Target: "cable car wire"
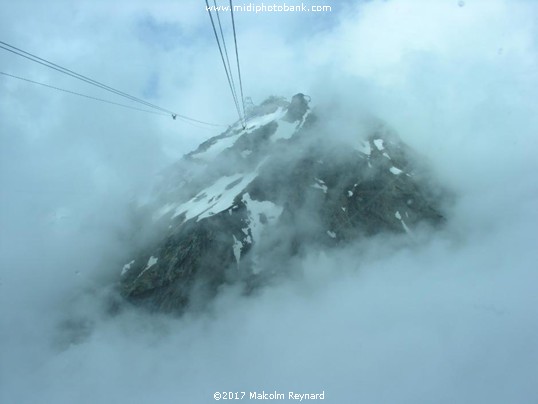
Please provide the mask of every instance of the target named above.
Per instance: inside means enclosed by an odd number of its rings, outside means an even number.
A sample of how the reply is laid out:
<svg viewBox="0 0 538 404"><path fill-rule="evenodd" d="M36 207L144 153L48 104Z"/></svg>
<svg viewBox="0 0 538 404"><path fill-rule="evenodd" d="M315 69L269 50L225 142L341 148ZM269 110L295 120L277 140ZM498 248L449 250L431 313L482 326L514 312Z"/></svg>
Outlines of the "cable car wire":
<svg viewBox="0 0 538 404"><path fill-rule="evenodd" d="M194 122L205 125L219 127L226 127L227 125L218 124L207 122L189 117L155 105L139 98L133 96L90 78L80 74L28 52L0 40L0 48L8 51L14 54L57 71L95 86L151 108L158 110L165 113L175 119L178 117L186 121Z"/></svg>
<svg viewBox="0 0 538 404"><path fill-rule="evenodd" d="M14 75L0 71L0 74L9 77L45 87L56 90L86 98L102 102L119 106L139 111L165 116L170 116L168 114L161 112L143 109L123 104L100 98L92 96L61 88L47 84L39 82L26 78Z"/></svg>
<svg viewBox="0 0 538 404"><path fill-rule="evenodd" d="M236 57L237 66L240 89L242 104L243 111L243 115L245 115L244 97L243 92L242 80L240 66L238 50L237 39L235 23L234 17L232 0L229 0L230 6L231 16L233 31L235 47Z"/></svg>
<svg viewBox="0 0 538 404"><path fill-rule="evenodd" d="M211 10L208 0L205 0L206 6L213 30L218 47L221 57L227 78L228 82L240 121L241 121L244 128L244 124L239 106L232 84L230 76L231 72L228 71L226 64L225 59L220 42Z"/></svg>
<svg viewBox="0 0 538 404"><path fill-rule="evenodd" d="M232 90L235 102L238 107L239 105L237 95L236 87L234 79L228 54L227 49L226 43L223 31L221 22L220 15L217 5L216 0L212 0L215 6L216 14L220 32L220 36L222 41L224 52L226 60L228 72L230 73L230 78L232 86Z"/></svg>

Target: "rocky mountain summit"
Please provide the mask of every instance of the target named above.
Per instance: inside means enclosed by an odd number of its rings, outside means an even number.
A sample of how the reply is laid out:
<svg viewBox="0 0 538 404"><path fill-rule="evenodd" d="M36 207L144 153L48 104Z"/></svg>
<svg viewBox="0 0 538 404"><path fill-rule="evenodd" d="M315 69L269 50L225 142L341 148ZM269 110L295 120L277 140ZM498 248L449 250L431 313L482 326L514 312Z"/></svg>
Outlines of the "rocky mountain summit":
<svg viewBox="0 0 538 404"><path fill-rule="evenodd" d="M422 178L421 159L381 122L373 123L367 133L347 141L338 136L338 125L323 126L323 114L310 108L308 97L298 93L289 102L282 98L273 97L250 109L245 129L239 121L221 134L202 143L197 149L183 157L171 170L158 196L152 218L152 225L160 228L161 235L129 261L121 270L120 291L127 300L159 311L180 312L197 300L214 296L220 285L241 281L249 291L276 274L285 272L290 258L300 255L307 248L329 248L381 232L411 234L420 221L435 225L443 221L436 199Z"/></svg>

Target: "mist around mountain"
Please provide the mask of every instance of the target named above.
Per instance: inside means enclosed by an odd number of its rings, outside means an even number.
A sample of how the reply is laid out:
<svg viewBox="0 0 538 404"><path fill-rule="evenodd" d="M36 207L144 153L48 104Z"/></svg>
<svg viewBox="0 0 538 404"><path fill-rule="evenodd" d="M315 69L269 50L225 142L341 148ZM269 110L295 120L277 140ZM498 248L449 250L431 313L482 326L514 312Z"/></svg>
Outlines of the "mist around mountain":
<svg viewBox="0 0 538 404"><path fill-rule="evenodd" d="M323 23L300 16L237 16L243 31L245 86L258 106L270 95L309 94L312 108L322 112L322 131L345 143L366 137L380 121L424 163L422 189L442 188L438 208L443 217L442 226L416 225L411 238L393 213L392 218L401 231L385 231L336 243L324 226L326 249L314 241L285 262L285 277L273 278L246 294L243 282L223 282L212 297L178 315L133 305L118 291L123 267L147 246L161 241L171 222L163 216L162 226L146 226L147 221L176 192L163 190L181 158L221 132L177 126L177 122L88 105L4 80L0 80L0 401L8 403L145 403L213 403L215 391L321 393L329 403L466 403L533 403L536 398L538 319L536 224L538 220L537 160L538 72L536 23L538 12L533 1L470 1L460 2L346 2ZM225 84L207 79L223 75L207 48L213 45L205 14L195 12L198 2L185 2L186 10L159 0L150 6L133 2L111 9L91 1L74 4L33 2L9 3L0 17L0 37L26 44L93 76L104 75L121 85L182 108L186 113L232 124L235 119ZM57 79L52 73L40 73L2 55L2 63L40 80ZM328 180L316 176L308 190L323 199ZM330 153L331 136L320 137L321 151ZM287 147L281 155L299 153L299 148ZM181 45L169 41L181 30ZM372 140L369 147L388 162ZM155 251L147 251L144 269ZM336 154L361 153L350 148ZM195 186L192 197L204 198Z"/></svg>
<svg viewBox="0 0 538 404"><path fill-rule="evenodd" d="M426 159L409 148L380 119L364 116L361 129L356 128L355 136L346 139L338 129L338 124L326 124L339 119L328 112L310 105L310 97L298 92L288 101L282 97L269 97L259 105L251 105L245 122L238 121L221 134L206 141L167 170L148 203L137 214L147 217L139 232L146 234L151 227L156 239L140 247L122 267L118 290L127 301L154 311L180 313L205 306L224 286L241 285L245 294L251 294L281 278L299 275L289 266L313 249L323 252L381 234L405 234L401 242L413 245L415 228L419 226L441 227L445 221L441 206L451 203L450 193L434 181L428 173Z"/></svg>

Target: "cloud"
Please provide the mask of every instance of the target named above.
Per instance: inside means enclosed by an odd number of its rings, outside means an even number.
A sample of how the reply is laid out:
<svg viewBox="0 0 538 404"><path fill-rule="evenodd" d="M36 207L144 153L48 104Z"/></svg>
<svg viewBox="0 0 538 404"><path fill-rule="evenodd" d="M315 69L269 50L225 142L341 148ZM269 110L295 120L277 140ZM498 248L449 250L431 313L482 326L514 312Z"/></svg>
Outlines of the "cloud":
<svg viewBox="0 0 538 404"><path fill-rule="evenodd" d="M324 253L312 252L294 264L301 276L266 288L247 298L232 287L224 289L208 311L175 319L126 310L116 314L109 290L123 259L127 258L135 229L131 215L138 201L150 193L155 174L215 132L184 125L169 118L125 110L0 77L0 228L1 283L0 288L0 402L130 402L211 402L214 391L325 392L327 402L529 402L537 394L533 376L538 372L536 273L535 225L538 190L536 183L538 60L535 23L538 10L531 1L469 0L461 8L457 1L337 3L329 16L237 14L237 21L245 90L257 103L272 94L290 96L298 90L312 95L314 104L333 108L347 134L356 131L351 119L359 112L385 120L408 143L428 158L436 178L455 192L455 203L449 206L447 228L439 233L417 234L417 244L403 248L398 241L382 236L363 244ZM43 2L25 1L6 5L0 19L0 39L134 95L149 91L155 103L196 118L228 124L235 120L235 113L204 8L197 2ZM101 97L93 88L2 51L2 71ZM169 44L176 28L181 33L176 44Z"/></svg>

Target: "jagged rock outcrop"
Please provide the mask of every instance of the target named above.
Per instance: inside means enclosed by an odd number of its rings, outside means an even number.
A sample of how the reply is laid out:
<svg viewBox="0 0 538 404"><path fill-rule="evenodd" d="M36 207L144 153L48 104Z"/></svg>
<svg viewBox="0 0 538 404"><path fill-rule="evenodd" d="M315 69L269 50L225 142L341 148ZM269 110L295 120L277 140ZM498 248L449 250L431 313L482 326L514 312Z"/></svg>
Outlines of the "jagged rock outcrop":
<svg viewBox="0 0 538 404"><path fill-rule="evenodd" d="M153 218L155 225L167 223L162 239L125 265L122 271L120 286L123 296L132 302L163 311L181 311L196 299L211 297L223 283L241 280L250 285L286 267L286 261L308 247L326 248L380 232L410 233L419 222L440 223L443 218L428 190L419 180L418 157L392 133L379 123L366 138L357 137L351 144L322 129L303 94L296 94L289 103L285 99L273 97L252 109L245 130L238 122L222 134L203 143L194 151L186 155L174 168L176 172L162 192Z"/></svg>

